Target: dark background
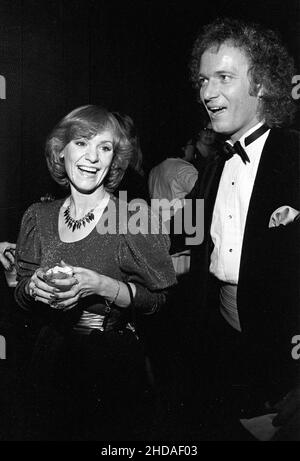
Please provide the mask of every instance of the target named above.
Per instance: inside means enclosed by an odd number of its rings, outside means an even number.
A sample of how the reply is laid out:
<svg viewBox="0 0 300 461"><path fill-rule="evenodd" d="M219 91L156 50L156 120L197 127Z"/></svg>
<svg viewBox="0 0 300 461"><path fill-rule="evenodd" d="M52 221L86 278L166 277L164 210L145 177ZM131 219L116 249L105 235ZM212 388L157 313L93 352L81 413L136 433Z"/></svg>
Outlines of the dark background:
<svg viewBox="0 0 300 461"><path fill-rule="evenodd" d="M49 0L45 2L38 0L0 0L0 74L6 78L6 99L0 100L0 240L16 240L20 218L27 206L48 192L60 197L62 193L51 179L47 171L43 155L45 138L56 122L75 107L89 103L104 104L115 110L124 111L132 116L139 130L146 170L159 160L159 152L162 146L172 145L174 139L186 139L197 130L200 111L189 78L187 65L192 43L200 26L218 16L228 15L261 22L280 31L285 41L296 60L298 74L300 74L300 0L281 1L273 0L249 1L243 0L225 1L186 1L106 0ZM299 115L295 125L299 128Z"/></svg>

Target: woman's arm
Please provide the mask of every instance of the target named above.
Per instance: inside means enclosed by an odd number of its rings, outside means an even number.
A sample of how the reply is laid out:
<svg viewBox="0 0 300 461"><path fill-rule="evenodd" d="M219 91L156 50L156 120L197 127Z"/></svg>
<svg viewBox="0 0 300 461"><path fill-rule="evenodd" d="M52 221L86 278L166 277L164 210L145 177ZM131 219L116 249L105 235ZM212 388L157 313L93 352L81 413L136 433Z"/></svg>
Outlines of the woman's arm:
<svg viewBox="0 0 300 461"><path fill-rule="evenodd" d="M3 266L5 270L9 270L13 267L14 261L14 253L16 246L16 244L7 242L0 242L0 262Z"/></svg>
<svg viewBox="0 0 300 461"><path fill-rule="evenodd" d="M27 289L30 279L40 265L41 256L40 241L37 225L37 212L38 204L32 204L26 211L22 219L19 235L17 240L17 244L15 258L15 262L17 273L17 279L18 283L15 289L14 295L17 303L24 309L30 309L34 300L30 295Z"/></svg>

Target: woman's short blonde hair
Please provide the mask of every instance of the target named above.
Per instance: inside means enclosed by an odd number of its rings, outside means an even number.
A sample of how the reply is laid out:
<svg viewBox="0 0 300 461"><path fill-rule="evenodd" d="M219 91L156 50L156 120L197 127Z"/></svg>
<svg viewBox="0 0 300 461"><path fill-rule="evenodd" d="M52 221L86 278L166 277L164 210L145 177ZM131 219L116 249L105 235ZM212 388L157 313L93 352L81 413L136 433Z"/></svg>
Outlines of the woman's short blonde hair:
<svg viewBox="0 0 300 461"><path fill-rule="evenodd" d="M45 152L48 168L53 179L60 185L65 186L69 186L69 179L66 172L64 161L60 154L68 143L72 140L84 137L89 139L102 132L108 130L112 132L113 136L113 148L114 154L112 163L109 172L104 181L104 185L108 191L113 191L119 184L128 166L133 153L134 149L130 133L126 129L124 124L120 123L118 119L114 114L103 107L94 105L86 105L75 109L64 117L54 128L46 140L46 145Z"/></svg>

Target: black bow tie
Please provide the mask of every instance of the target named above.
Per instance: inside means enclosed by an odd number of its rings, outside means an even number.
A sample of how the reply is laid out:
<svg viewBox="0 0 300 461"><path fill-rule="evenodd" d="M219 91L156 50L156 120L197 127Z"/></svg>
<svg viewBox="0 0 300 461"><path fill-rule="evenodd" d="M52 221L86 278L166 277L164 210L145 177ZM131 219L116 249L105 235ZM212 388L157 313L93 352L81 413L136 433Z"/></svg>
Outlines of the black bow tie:
<svg viewBox="0 0 300 461"><path fill-rule="evenodd" d="M227 142L224 143L223 150L226 160L230 159L234 154L235 154L239 155L244 163L250 162L250 160L247 154L241 145L239 141L237 141L233 146Z"/></svg>
<svg viewBox="0 0 300 461"><path fill-rule="evenodd" d="M226 141L223 146L223 152L227 161L229 159L235 154L239 155L244 163L250 162L250 160L247 154L244 149L241 145L239 141L235 142L233 146L227 141ZM247 146L253 142L265 133L269 128L269 127L265 124L261 126L247 137L245 139L245 146Z"/></svg>

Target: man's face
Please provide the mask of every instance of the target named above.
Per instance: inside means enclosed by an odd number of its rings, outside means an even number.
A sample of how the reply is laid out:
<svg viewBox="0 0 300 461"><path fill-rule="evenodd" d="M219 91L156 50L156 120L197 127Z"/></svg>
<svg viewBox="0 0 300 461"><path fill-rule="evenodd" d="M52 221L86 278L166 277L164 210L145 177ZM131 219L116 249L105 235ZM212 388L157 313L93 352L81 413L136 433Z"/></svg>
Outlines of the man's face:
<svg viewBox="0 0 300 461"><path fill-rule="evenodd" d="M258 96L249 96L250 84L248 74L249 64L248 59L241 49L225 43L219 47L218 52L216 47L209 48L203 54L201 58L199 73L200 89L200 95L202 103L204 104L209 115L212 125L214 131L231 137L233 141L237 140L259 121L257 112L258 108L259 100Z"/></svg>

